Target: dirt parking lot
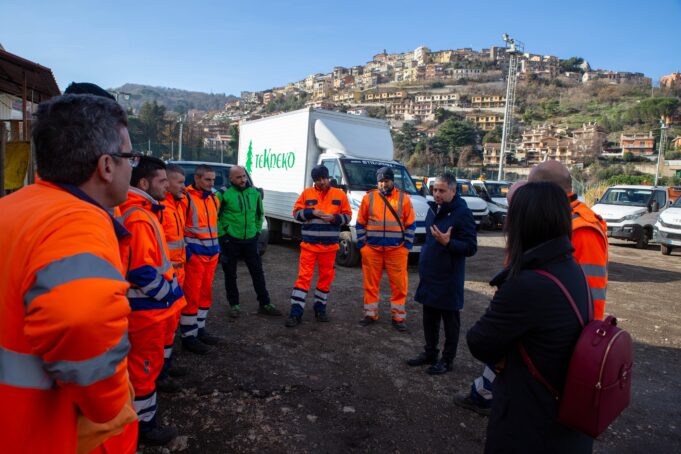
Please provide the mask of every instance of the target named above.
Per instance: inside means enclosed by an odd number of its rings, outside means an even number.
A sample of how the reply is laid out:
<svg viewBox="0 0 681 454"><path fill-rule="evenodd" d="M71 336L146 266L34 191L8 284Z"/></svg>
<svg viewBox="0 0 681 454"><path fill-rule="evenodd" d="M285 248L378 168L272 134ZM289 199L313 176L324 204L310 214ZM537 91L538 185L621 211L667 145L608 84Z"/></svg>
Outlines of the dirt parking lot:
<svg viewBox="0 0 681 454"><path fill-rule="evenodd" d="M209 317L208 328L225 338L207 357L195 357L177 348L177 362L192 368L192 375L181 380L185 388L180 394L159 396L159 416L164 422L176 425L181 435L169 448L145 448L142 453L178 451L190 453L265 452L284 453L413 452L483 452L486 418L453 405L454 393L468 389L471 380L481 372L481 365L471 357L465 343L465 333L483 312L493 292L487 281L501 267L503 239L500 233L481 232L478 254L467 262L465 307L462 313L462 330L454 372L435 377L425 374L423 369L407 367L403 361L419 352L423 344L420 304L407 300L410 332L401 334L390 327L388 304L382 304L380 324L365 329L357 324L362 315L362 277L360 268L338 268L329 299L331 324L316 324L311 309L306 312L303 324L294 329L284 328L284 318L269 318L256 314L257 305L247 269L240 264L239 279L245 316L237 320L229 319L221 271L216 274L214 308ZM657 246L638 251L630 244L612 242L610 250L610 280L606 311L616 315L635 340L635 359L632 406L594 443L596 453L681 453L681 253L662 257ZM298 246L293 242L269 247L263 261L273 302L287 311L288 297L297 273ZM416 265L409 265L410 298L419 280ZM382 288L382 300L388 300L388 287L385 279Z"/></svg>

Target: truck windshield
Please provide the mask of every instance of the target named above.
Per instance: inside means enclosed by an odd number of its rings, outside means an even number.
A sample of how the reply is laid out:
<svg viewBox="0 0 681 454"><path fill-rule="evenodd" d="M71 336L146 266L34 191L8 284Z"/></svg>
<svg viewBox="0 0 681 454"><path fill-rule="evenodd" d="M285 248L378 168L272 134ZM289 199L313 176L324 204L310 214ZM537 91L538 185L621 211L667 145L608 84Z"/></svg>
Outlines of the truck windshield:
<svg viewBox="0 0 681 454"><path fill-rule="evenodd" d="M510 183L495 183L485 182L485 187L488 192L490 197L505 198L510 186Z"/></svg>
<svg viewBox="0 0 681 454"><path fill-rule="evenodd" d="M457 182L457 192L460 196L465 197L479 197L479 195L475 189L474 189L473 185L468 182Z"/></svg>
<svg viewBox="0 0 681 454"><path fill-rule="evenodd" d="M377 186L376 174L378 169L382 167L391 167L395 175L395 186L411 195L419 195L412 179L406 168L398 164L377 161L356 159L341 159L340 161L343 168L343 172L347 181L348 189L353 190L365 190L375 189Z"/></svg>
<svg viewBox="0 0 681 454"><path fill-rule="evenodd" d="M603 204L617 205L634 206L638 206L643 207L647 206L652 194L652 190L632 188L609 188L598 203Z"/></svg>

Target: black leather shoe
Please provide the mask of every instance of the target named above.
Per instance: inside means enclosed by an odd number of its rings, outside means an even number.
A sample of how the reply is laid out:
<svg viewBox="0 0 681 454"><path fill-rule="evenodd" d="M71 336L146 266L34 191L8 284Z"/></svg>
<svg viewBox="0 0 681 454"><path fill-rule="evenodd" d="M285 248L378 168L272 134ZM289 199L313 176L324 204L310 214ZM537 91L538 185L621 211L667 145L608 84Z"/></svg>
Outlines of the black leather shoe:
<svg viewBox="0 0 681 454"><path fill-rule="evenodd" d="M452 370L452 361L446 361L441 359L435 364L429 367L426 371L429 375L439 375L443 374Z"/></svg>
<svg viewBox="0 0 681 454"><path fill-rule="evenodd" d="M438 357L437 352L435 355L429 354L425 352L421 352L417 357L407 360L406 363L410 366L414 367L418 366L422 366L428 364L433 365L437 363Z"/></svg>
<svg viewBox="0 0 681 454"><path fill-rule="evenodd" d="M315 312L315 317L318 322L330 322L330 319L326 312Z"/></svg>
<svg viewBox="0 0 681 454"><path fill-rule="evenodd" d="M174 366L170 368L168 372L171 377L177 378L187 376L189 373L189 368L180 366Z"/></svg>
<svg viewBox="0 0 681 454"><path fill-rule="evenodd" d="M286 321L285 324L286 327L294 327L300 324L301 322L301 317L291 316L289 316Z"/></svg>
<svg viewBox="0 0 681 454"><path fill-rule="evenodd" d="M140 431L139 436L140 440L145 444L152 445L164 445L168 443L174 439L178 434L177 430L173 427L169 426L168 427L158 426L158 425L149 430L144 432Z"/></svg>
<svg viewBox="0 0 681 454"><path fill-rule="evenodd" d="M194 337L188 337L182 339L182 345L184 349L193 353L200 355L204 355L209 352L209 348L204 344Z"/></svg>
<svg viewBox="0 0 681 454"><path fill-rule="evenodd" d="M404 332L408 331L408 327L404 321L398 321L393 319L392 321L392 325L396 330L400 332Z"/></svg>
<svg viewBox="0 0 681 454"><path fill-rule="evenodd" d="M217 345L220 341L221 339L217 336L212 335L209 333L204 329L200 329L199 332L198 336L198 340L204 344L214 346L212 345Z"/></svg>
<svg viewBox="0 0 681 454"><path fill-rule="evenodd" d="M156 380L156 389L162 392L167 393L178 393L181 389L181 385L171 377L169 375L167 378L161 379Z"/></svg>
<svg viewBox="0 0 681 454"><path fill-rule="evenodd" d="M261 306L259 307L258 312L259 314L273 316L281 316L282 312L273 305L271 304L266 304L268 305Z"/></svg>
<svg viewBox="0 0 681 454"><path fill-rule="evenodd" d="M365 327L368 326L375 324L377 321L377 319L374 319L368 316L366 316L361 320L359 322L360 325Z"/></svg>

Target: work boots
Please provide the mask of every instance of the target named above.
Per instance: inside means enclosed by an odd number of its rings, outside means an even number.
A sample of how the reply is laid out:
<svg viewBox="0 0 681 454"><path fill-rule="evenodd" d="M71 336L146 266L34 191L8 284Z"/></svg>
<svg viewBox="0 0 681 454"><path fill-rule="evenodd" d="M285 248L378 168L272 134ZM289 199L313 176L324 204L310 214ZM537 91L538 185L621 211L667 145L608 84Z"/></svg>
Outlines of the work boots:
<svg viewBox="0 0 681 454"><path fill-rule="evenodd" d="M193 353L200 355L206 355L209 351L209 347L203 343L199 341L197 337L186 337L182 339L182 343L183 349L187 350Z"/></svg>
<svg viewBox="0 0 681 454"><path fill-rule="evenodd" d="M204 328L200 328L198 332L198 340L204 344L209 345L211 346L216 345L220 342L221 339L217 336L212 335Z"/></svg>
<svg viewBox="0 0 681 454"><path fill-rule="evenodd" d="M434 352L427 352L425 351L420 353L417 357L409 359L406 361L409 366L414 367L426 365L434 365L437 363L439 350L435 350Z"/></svg>
<svg viewBox="0 0 681 454"><path fill-rule="evenodd" d="M176 428L169 426L164 426L154 425L154 427L149 430L140 430L139 434L139 438L144 444L151 445L156 445L158 446L167 444L175 438L178 434Z"/></svg>
<svg viewBox="0 0 681 454"><path fill-rule="evenodd" d="M433 365L428 368L426 372L431 375L439 375L443 374L452 370L452 365L453 359L446 359L442 358Z"/></svg>

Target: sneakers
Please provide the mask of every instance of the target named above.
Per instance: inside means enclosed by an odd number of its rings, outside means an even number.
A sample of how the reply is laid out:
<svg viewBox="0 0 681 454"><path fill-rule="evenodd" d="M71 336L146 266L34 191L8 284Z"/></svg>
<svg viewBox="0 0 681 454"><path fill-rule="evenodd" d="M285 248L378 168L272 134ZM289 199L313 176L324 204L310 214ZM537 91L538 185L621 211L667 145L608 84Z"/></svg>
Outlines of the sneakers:
<svg viewBox="0 0 681 454"><path fill-rule="evenodd" d="M330 322L330 319L326 312L315 312L315 319L319 322Z"/></svg>
<svg viewBox="0 0 681 454"><path fill-rule="evenodd" d="M156 389L162 392L167 393L178 393L181 389L181 385L171 377L167 376L166 378L162 379L156 379Z"/></svg>
<svg viewBox="0 0 681 454"><path fill-rule="evenodd" d="M365 316L362 320L359 321L359 324L362 326L366 327L372 325L377 322L377 319L374 319L369 316Z"/></svg>
<svg viewBox="0 0 681 454"><path fill-rule="evenodd" d="M430 375L439 375L443 374L452 370L452 361L448 361L443 359L441 359L427 369L426 372Z"/></svg>
<svg viewBox="0 0 681 454"><path fill-rule="evenodd" d="M437 352L435 355L429 354L425 352L421 352L417 357L406 360L407 365L413 367L422 366L428 364L433 365L437 363Z"/></svg>
<svg viewBox="0 0 681 454"><path fill-rule="evenodd" d="M491 412L491 405L484 405L471 398L470 393L455 396L454 401L456 405L466 409L471 410L481 415L486 416L490 416Z"/></svg>
<svg viewBox="0 0 681 454"><path fill-rule="evenodd" d="M156 426L149 430L139 432L139 438L144 444L153 445L164 445L168 443L174 439L178 434L177 430L174 427L170 426L165 427L156 425Z"/></svg>
<svg viewBox="0 0 681 454"><path fill-rule="evenodd" d="M221 339L217 336L212 335L207 332L204 327L204 329L199 329L198 338L198 340L204 344L209 345L211 346L216 345L220 342Z"/></svg>
<svg viewBox="0 0 681 454"><path fill-rule="evenodd" d="M259 314L273 316L281 316L282 314L283 313L272 304L266 304L268 305L261 306L259 307L258 312Z"/></svg>
<svg viewBox="0 0 681 454"><path fill-rule="evenodd" d="M301 322L301 318L299 317L293 316L289 316L286 321L285 324L286 327L294 327L300 324Z"/></svg>
<svg viewBox="0 0 681 454"><path fill-rule="evenodd" d="M396 330L400 332L404 332L408 331L408 328L406 324L403 320L399 321L394 319L392 321L392 325Z"/></svg>
<svg viewBox="0 0 681 454"><path fill-rule="evenodd" d="M241 315L241 309L239 304L230 306L230 317L235 319L240 317Z"/></svg>
<svg viewBox="0 0 681 454"><path fill-rule="evenodd" d="M209 348L205 344L201 342L195 337L186 337L182 339L182 345L184 349L196 354L200 355L204 355L209 352Z"/></svg>

